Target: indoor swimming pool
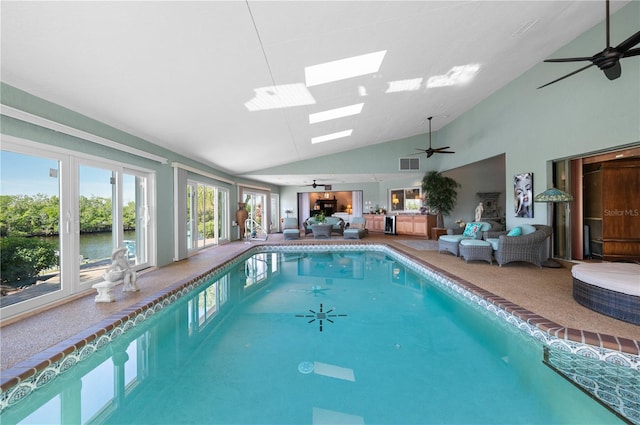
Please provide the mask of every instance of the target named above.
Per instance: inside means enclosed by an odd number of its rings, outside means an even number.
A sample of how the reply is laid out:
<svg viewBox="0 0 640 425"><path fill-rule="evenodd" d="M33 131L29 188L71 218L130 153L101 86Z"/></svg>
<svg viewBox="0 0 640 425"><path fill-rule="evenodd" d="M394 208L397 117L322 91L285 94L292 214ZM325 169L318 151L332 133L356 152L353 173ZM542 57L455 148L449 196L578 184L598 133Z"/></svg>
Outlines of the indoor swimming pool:
<svg viewBox="0 0 640 425"><path fill-rule="evenodd" d="M30 384L3 393L0 422L8 424L80 423L115 424L431 424L541 424L574 423L587 424L640 423L639 369L573 353L570 348L559 349L537 337L534 329L487 305L443 277L381 245L315 246L259 247L185 287L39 374ZM607 408L595 399L608 400Z"/></svg>

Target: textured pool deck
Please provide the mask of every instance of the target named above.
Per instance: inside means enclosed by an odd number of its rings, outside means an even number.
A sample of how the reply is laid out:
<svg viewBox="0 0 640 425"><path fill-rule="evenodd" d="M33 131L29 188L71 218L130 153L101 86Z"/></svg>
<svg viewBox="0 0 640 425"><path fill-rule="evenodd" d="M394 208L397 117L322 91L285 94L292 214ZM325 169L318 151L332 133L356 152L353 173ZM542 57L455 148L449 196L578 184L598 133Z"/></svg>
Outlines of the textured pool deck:
<svg viewBox="0 0 640 425"><path fill-rule="evenodd" d="M346 240L336 237L321 241L309 237L294 241L282 241L282 234L273 234L264 242L255 241L250 244L235 242L203 250L187 259L161 268L156 268L140 274L138 280L140 292L123 292L118 286L114 292L117 300L111 303L95 303L93 292L52 308L31 314L11 323L4 324L0 330L2 385L3 391L27 374L39 369L55 355L66 351L84 338L90 338L96 328L108 327L114 318L135 310L136 306L154 299L158 294L179 282L194 278L256 245L263 244L294 244L383 243L431 267L513 313L560 338L591 344L636 355L640 355L640 327L593 312L574 301L572 295L572 279L569 262L559 269L538 268L524 263L514 263L500 267L483 262L466 262L447 253L437 253L431 244L407 244L399 241L421 241L410 237L373 234L362 240Z"/></svg>

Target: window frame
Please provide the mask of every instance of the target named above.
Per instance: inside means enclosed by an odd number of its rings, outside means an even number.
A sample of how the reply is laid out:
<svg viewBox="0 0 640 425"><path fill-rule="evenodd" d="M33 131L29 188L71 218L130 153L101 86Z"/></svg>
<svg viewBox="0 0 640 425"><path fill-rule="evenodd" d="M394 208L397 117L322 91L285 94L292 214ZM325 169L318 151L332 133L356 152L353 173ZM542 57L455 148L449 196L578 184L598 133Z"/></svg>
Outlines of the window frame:
<svg viewBox="0 0 640 425"><path fill-rule="evenodd" d="M422 188L418 186L412 186L414 187L394 188L388 190L388 198L389 212L394 213L419 213L423 197ZM412 204L416 203L417 199L419 204L412 208L408 207L407 200L413 201ZM394 207L394 194L396 199L398 199L398 204L401 205L397 208ZM414 198L407 198L410 192ZM415 198L415 192L418 191L418 198Z"/></svg>

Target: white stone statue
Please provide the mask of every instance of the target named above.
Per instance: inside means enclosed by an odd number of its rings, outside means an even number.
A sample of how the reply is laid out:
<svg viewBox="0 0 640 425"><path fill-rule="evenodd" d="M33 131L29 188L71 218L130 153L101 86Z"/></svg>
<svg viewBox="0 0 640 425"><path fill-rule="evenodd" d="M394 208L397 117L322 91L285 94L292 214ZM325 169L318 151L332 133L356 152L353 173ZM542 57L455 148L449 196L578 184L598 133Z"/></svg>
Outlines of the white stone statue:
<svg viewBox="0 0 640 425"><path fill-rule="evenodd" d="M476 208L475 211L475 221L477 222L481 221L483 212L484 211L483 204L481 201Z"/></svg>
<svg viewBox="0 0 640 425"><path fill-rule="evenodd" d="M123 247L114 250L111 256L112 263L103 277L108 282L116 282L122 279L124 283L123 291L129 291L134 292L140 290L136 283L137 277L136 272L132 270L126 257L127 249Z"/></svg>

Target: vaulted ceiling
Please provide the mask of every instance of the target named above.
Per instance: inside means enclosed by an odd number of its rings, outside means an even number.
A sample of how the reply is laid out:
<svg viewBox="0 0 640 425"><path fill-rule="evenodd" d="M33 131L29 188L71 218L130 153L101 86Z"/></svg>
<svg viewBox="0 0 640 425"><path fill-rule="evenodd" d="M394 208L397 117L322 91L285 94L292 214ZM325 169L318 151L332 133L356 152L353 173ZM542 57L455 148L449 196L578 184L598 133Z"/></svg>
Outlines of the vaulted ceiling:
<svg viewBox="0 0 640 425"><path fill-rule="evenodd" d="M426 133L428 116L434 116L433 131L438 130L605 18L604 1L322 1L278 2L266 1L18 2L1 1L1 81L231 174L248 176L266 168ZM380 66L362 75L319 84L310 83L305 68L373 53ZM310 124L310 114L362 104L360 113ZM349 136L314 144L312 138L352 130ZM317 176L291 176L290 184L307 184ZM449 81L447 77L464 76L464 65L472 72L462 81ZM629 1L613 1L612 14ZM247 162L247 155L259 159Z"/></svg>

